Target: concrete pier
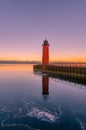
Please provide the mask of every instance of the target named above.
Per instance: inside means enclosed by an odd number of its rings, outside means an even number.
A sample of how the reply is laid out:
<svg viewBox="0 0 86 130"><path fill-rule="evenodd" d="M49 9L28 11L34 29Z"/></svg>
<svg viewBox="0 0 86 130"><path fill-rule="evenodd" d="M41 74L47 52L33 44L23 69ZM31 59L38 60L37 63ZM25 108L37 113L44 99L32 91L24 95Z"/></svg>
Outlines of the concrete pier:
<svg viewBox="0 0 86 130"><path fill-rule="evenodd" d="M70 81L83 84L86 85L86 63L57 63L59 64L54 65L56 64L41 65L43 64L36 65L35 64L33 68L34 70L35 71L40 71L40 72L48 74L50 77L59 78Z"/></svg>

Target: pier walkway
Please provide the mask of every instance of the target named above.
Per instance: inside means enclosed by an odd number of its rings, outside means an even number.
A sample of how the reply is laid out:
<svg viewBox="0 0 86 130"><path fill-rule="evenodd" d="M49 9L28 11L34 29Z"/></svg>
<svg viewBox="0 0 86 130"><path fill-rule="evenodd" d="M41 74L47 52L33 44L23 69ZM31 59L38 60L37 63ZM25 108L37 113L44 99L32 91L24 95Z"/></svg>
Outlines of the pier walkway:
<svg viewBox="0 0 86 130"><path fill-rule="evenodd" d="M66 80L67 80L78 83L85 84L86 86L86 63L55 63L57 64L52 64L44 65L42 64L34 65L33 69L34 67L34 71L39 71L43 73L45 73L52 77L56 78L60 78Z"/></svg>

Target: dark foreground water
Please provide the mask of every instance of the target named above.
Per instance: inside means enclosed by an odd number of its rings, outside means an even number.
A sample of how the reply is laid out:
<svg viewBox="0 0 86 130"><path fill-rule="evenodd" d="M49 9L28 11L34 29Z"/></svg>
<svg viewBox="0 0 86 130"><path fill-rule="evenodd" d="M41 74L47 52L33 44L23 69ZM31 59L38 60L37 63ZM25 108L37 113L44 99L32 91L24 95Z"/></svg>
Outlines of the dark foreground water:
<svg viewBox="0 0 86 130"><path fill-rule="evenodd" d="M39 73L33 73L32 66L33 65L0 65L0 130L86 130L86 86L76 84L65 81L63 81L59 79L54 79L50 78L46 75L42 75Z"/></svg>

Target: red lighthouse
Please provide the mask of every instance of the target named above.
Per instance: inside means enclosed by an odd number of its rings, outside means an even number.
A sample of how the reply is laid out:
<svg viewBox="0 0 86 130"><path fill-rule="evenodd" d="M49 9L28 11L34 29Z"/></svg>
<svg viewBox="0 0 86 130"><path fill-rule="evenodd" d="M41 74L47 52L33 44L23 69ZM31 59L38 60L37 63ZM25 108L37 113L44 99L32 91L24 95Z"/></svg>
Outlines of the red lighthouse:
<svg viewBox="0 0 86 130"><path fill-rule="evenodd" d="M47 40L44 40L44 42L42 46L43 46L43 51L42 60L42 64L49 64L49 44Z"/></svg>

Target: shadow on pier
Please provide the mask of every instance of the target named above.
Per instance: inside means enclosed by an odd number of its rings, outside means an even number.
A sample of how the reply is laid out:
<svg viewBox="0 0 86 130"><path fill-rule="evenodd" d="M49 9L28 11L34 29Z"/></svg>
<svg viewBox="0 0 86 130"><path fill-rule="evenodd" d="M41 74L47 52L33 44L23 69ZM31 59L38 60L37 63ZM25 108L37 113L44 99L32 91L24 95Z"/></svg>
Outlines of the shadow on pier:
<svg viewBox="0 0 86 130"><path fill-rule="evenodd" d="M56 78L69 81L72 82L79 83L77 84L82 84L86 85L86 63L84 64L79 63L81 64L67 64L59 63L61 64L52 65L48 64L50 65L44 65L38 64L40 65L35 65L33 66L33 70L34 72L38 72L38 71L44 74L46 74L50 77Z"/></svg>

